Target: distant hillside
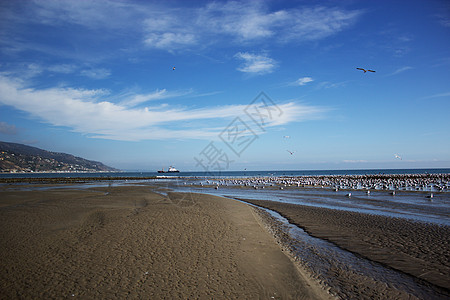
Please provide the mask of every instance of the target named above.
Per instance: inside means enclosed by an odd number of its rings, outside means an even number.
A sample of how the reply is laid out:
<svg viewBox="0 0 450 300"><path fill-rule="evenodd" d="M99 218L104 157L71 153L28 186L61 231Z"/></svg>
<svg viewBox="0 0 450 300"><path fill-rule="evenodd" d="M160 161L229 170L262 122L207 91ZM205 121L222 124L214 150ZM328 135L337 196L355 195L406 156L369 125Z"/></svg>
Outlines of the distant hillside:
<svg viewBox="0 0 450 300"><path fill-rule="evenodd" d="M48 151L34 147L16 143L0 142L0 172L44 172L48 171L75 172L117 171L119 171L100 162L92 161L88 160L68 154Z"/></svg>

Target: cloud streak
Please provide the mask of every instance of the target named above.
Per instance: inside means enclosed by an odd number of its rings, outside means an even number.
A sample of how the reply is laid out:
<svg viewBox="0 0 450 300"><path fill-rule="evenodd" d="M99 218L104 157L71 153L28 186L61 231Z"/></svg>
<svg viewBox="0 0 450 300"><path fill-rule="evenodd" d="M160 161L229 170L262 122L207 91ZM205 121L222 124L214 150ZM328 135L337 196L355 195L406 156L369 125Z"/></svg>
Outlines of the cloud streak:
<svg viewBox="0 0 450 300"><path fill-rule="evenodd" d="M393 76L404 72L415 68L411 67L412 66L406 66L401 68L400 68L391 73L385 76Z"/></svg>
<svg viewBox="0 0 450 300"><path fill-rule="evenodd" d="M192 90L187 91L183 92L182 91L178 92L170 92L165 89L160 89L162 90L157 90L154 92L146 94L134 94L130 96L129 96L124 100L120 102L120 105L128 107L132 107L151 101L159 100L176 97L185 96L192 93Z"/></svg>
<svg viewBox="0 0 450 300"><path fill-rule="evenodd" d="M216 137L224 128L217 125L219 121L224 126L233 118L240 116L245 117L244 110L247 105L225 105L213 107L195 108L177 108L169 106L163 106L156 110L152 110L147 107L137 108L115 103L104 99L107 95L104 90L91 90L64 88L34 89L28 88L23 81L0 75L0 103L11 106L19 110L26 112L40 121L55 126L68 127L73 131L85 134L90 137L117 140L129 140L133 141L155 139L210 139ZM284 113L280 116L270 121L267 127L283 125L292 122L304 121L318 118L328 109L321 107L304 105L293 102L277 105ZM134 105L148 101L151 97L157 98L167 92L158 92L146 95L136 95L128 105ZM185 121L199 121L206 122L207 126L198 127L186 127Z"/></svg>
<svg viewBox="0 0 450 300"><path fill-rule="evenodd" d="M295 83L295 85L302 86L306 85L307 83L312 82L315 80L310 77L301 77L303 78L299 78Z"/></svg>
<svg viewBox="0 0 450 300"><path fill-rule="evenodd" d="M170 10L170 15L159 11L153 13L147 18L145 27L146 37L145 42L148 47L171 50L185 46L190 46L201 43L205 44L205 39L211 39L215 42L230 39L236 43L255 43L269 39L280 43L299 42L321 39L341 31L354 24L363 12L359 10L349 10L319 6L285 10L269 11L267 7L261 3L255 2L239 2L232 1L223 3L214 2L202 7L180 11Z"/></svg>
<svg viewBox="0 0 450 300"><path fill-rule="evenodd" d="M110 76L111 75L111 71L107 69L103 68L100 68L96 69L88 69L80 71L81 75L88 77L92 79L104 79Z"/></svg>
<svg viewBox="0 0 450 300"><path fill-rule="evenodd" d="M450 92L448 92L444 93L436 94L428 96L421 98L422 99L430 99L437 98L446 97L450 97Z"/></svg>
<svg viewBox="0 0 450 300"><path fill-rule="evenodd" d="M234 57L245 62L239 67L236 69L245 73L250 73L260 75L270 73L276 68L277 62L271 58L263 54L254 54L246 52L238 52Z"/></svg>
<svg viewBox="0 0 450 300"><path fill-rule="evenodd" d="M95 29L99 28L123 32L138 28L142 36L143 43L150 48L162 49L170 51L195 45L200 46L210 43L234 41L236 43L265 41L269 39L279 42L298 42L321 39L341 31L353 25L364 12L360 10L349 10L335 7L317 6L304 6L287 10L270 10L268 6L260 2L233 1L208 3L202 6L179 9L171 8L162 4L149 3L113 1L109 0L94 2L76 1L65 2L50 0L48 1L32 1L27 9L28 13L33 16L33 22L56 25L63 23L68 23L90 29Z"/></svg>

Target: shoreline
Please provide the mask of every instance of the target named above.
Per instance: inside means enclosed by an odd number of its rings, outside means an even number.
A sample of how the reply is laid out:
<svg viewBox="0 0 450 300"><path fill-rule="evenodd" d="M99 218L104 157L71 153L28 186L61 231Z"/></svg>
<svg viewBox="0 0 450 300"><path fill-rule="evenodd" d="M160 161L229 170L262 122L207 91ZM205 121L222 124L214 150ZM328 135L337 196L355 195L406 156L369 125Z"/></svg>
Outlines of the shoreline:
<svg viewBox="0 0 450 300"><path fill-rule="evenodd" d="M83 183L105 181L114 181L131 180L129 181L145 180L160 179L156 176L142 177L129 177L127 176L123 177L117 176L112 177L38 177L30 178L32 177L10 178L0 178L0 183L8 183L6 184L13 183L46 183L50 184L55 183L61 184L70 183Z"/></svg>
<svg viewBox="0 0 450 300"><path fill-rule="evenodd" d="M341 248L366 258L415 277L443 289L444 294L450 295L450 284L447 280L450 276L449 248L450 230L449 226L418 222L404 219L324 208L315 207L264 200L237 199L238 200L275 211L287 219L291 223L301 228L312 236L329 241Z"/></svg>

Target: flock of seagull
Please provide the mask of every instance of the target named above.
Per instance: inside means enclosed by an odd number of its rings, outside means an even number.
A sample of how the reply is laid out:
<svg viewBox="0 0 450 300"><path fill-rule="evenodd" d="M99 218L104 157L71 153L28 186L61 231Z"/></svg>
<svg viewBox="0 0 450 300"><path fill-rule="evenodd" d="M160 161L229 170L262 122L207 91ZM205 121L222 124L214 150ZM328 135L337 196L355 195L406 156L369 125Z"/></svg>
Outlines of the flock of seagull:
<svg viewBox="0 0 450 300"><path fill-rule="evenodd" d="M394 175L386 175L380 174L378 175L339 175L317 176L267 177L239 178L225 178L218 180L214 180L210 179L200 183L200 185L214 186L215 190L222 186L241 186L255 189L274 188L282 189L291 187L322 188L332 189L336 192L340 190L365 190L369 196L371 190L382 190L390 192L391 195L395 196L396 191L441 192L450 192L450 174L416 174ZM433 192L425 196L430 199L433 198ZM351 197L351 191L346 196Z"/></svg>

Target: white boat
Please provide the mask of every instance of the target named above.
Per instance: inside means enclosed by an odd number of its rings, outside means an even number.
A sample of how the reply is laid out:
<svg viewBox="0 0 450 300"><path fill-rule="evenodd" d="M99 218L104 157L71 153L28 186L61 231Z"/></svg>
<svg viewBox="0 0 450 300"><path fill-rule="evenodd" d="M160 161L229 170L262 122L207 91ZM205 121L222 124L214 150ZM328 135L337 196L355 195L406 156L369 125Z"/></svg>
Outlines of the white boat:
<svg viewBox="0 0 450 300"><path fill-rule="evenodd" d="M172 166L170 166L167 171L162 170L164 169L158 171L158 173L176 173L181 172Z"/></svg>
<svg viewBox="0 0 450 300"><path fill-rule="evenodd" d="M167 172L169 173L176 172L181 172L175 168L171 166L170 166Z"/></svg>

